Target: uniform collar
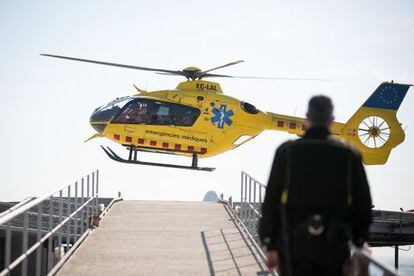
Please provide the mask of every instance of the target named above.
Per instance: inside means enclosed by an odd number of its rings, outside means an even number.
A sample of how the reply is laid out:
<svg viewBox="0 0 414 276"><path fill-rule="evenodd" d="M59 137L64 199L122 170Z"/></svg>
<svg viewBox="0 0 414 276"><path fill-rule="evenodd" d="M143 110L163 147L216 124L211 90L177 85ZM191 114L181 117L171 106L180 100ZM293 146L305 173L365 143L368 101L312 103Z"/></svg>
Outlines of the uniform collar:
<svg viewBox="0 0 414 276"><path fill-rule="evenodd" d="M306 132L304 136L305 139L325 139L330 135L330 131L329 128L321 126L316 126L309 128Z"/></svg>

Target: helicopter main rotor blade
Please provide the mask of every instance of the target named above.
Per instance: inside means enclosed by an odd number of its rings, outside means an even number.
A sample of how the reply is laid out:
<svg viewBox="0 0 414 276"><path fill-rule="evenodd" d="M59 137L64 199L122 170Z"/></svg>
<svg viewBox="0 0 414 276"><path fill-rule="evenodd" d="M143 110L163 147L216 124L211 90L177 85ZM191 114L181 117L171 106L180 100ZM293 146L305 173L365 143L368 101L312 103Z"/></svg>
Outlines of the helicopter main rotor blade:
<svg viewBox="0 0 414 276"><path fill-rule="evenodd" d="M160 72L154 72L157 74L161 75L176 76L177 74L176 73L172 73Z"/></svg>
<svg viewBox="0 0 414 276"><path fill-rule="evenodd" d="M220 66L207 70L203 71L203 73L207 73L212 71L215 70L230 66L238 64L244 62L244 60L236 60L238 61L231 62L224 65Z"/></svg>
<svg viewBox="0 0 414 276"><path fill-rule="evenodd" d="M202 75L203 79L205 77L219 77L230 78L234 78L234 76L219 74L214 74L206 73L208 74L204 74Z"/></svg>
<svg viewBox="0 0 414 276"><path fill-rule="evenodd" d="M333 81L329 79L305 78L301 78L285 77L272 77L246 76L234 76L230 75L212 74L206 74L202 76L205 77L223 77L230 78L249 79L268 80L287 80L306 81Z"/></svg>
<svg viewBox="0 0 414 276"><path fill-rule="evenodd" d="M251 76L230 76L232 77L242 79L250 79L269 80L289 80L308 81L333 81L329 79L310 78L305 78L287 77L269 77Z"/></svg>
<svg viewBox="0 0 414 276"><path fill-rule="evenodd" d="M39 54L42 56L71 60L76 61L85 62L103 65L132 69L150 71L158 72L162 72L177 75L187 76L184 72L164 69L150 68L146 67L129 65L114 63L105 62L92 60L84 59L77 58L64 56L48 54Z"/></svg>
<svg viewBox="0 0 414 276"><path fill-rule="evenodd" d="M146 67L129 65L123 64L106 62L79 58L64 56L49 54L39 54L43 56L64 59L82 62L92 63L97 64L118 67L139 70L150 71L155 72L159 74L166 75L177 75L186 77L188 79L192 79L192 80L205 78L206 77L218 77L233 78L248 79L271 80L283 80L316 81L332 81L328 79L304 78L280 77L266 77L244 76L237 76L217 74L210 74L211 71L230 66L238 64L244 62L243 60L239 60L222 65L205 71L189 72L177 70L172 70Z"/></svg>

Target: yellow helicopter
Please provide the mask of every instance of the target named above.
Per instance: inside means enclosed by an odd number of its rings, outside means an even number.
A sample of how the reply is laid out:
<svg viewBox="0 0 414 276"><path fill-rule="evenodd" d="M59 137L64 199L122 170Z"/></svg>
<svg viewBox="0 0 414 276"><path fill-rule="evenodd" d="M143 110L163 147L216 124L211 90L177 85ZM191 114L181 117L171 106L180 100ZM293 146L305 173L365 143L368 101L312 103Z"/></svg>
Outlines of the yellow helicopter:
<svg viewBox="0 0 414 276"><path fill-rule="evenodd" d="M302 136L306 128L305 119L296 117L261 111L251 104L223 94L221 87L218 83L202 80L206 78L217 77L232 78L236 76L213 74L211 71L241 63L241 60L203 71L196 67L189 67L182 70L167 70L105 62L56 55L42 54L44 56L140 70L151 71L166 75L178 75L186 77L187 81L179 83L176 89L148 92L134 86L139 93L135 95L118 98L107 104L95 109L90 118L91 125L98 133L89 138L105 137L126 147L129 151L128 159L122 158L109 148L101 147L110 158L118 162L185 169L211 171L215 168L198 167L198 159L213 156L235 148L252 139L265 130L278 130ZM331 133L354 144L362 151L364 164L385 164L392 149L404 141L405 133L396 117L397 111L411 85L384 81L346 123L333 122ZM139 161L137 155L137 151L183 155L193 157L191 166ZM244 78L269 79L260 77L239 77ZM288 78L269 78L273 79L290 79Z"/></svg>

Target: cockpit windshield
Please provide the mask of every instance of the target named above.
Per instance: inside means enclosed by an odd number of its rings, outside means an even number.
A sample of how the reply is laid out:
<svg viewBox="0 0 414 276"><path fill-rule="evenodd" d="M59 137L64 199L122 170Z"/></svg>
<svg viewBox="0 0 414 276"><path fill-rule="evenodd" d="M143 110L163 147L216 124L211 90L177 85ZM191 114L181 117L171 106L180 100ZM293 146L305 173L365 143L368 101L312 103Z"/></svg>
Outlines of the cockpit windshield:
<svg viewBox="0 0 414 276"><path fill-rule="evenodd" d="M111 121L124 106L124 105L132 99L131 97L123 97L115 99L108 104L101 107L97 108L91 116L90 121L93 122L107 122Z"/></svg>
<svg viewBox="0 0 414 276"><path fill-rule="evenodd" d="M97 109L100 111L104 111L110 109L114 109L114 108L119 110L120 109L130 100L131 100L131 97L127 97L129 96L125 97L117 98L106 105L99 108Z"/></svg>
<svg viewBox="0 0 414 276"><path fill-rule="evenodd" d="M200 115L200 110L196 108L174 103L160 101L148 99L137 99L132 101L125 106L122 111L113 121L113 123L137 124L158 125L192 126Z"/></svg>

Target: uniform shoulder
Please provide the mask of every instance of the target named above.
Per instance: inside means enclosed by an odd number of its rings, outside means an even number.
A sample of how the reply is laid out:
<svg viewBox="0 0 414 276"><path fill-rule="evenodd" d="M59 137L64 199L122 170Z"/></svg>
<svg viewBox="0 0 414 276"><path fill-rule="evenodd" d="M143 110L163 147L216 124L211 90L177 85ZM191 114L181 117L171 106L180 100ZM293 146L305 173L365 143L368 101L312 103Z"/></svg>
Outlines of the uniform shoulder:
<svg viewBox="0 0 414 276"><path fill-rule="evenodd" d="M361 154L358 148L352 143L348 141L341 139L338 138L332 135L331 134L327 140L329 143L333 145L348 151L352 153L355 156L360 157L361 155Z"/></svg>
<svg viewBox="0 0 414 276"><path fill-rule="evenodd" d="M293 140L289 140L284 142L277 148L276 153L280 153L285 151L285 150L293 145L295 141Z"/></svg>
<svg viewBox="0 0 414 276"><path fill-rule="evenodd" d="M278 148L278 149L282 149L282 150L293 145L295 141L296 140L290 140L283 142Z"/></svg>

